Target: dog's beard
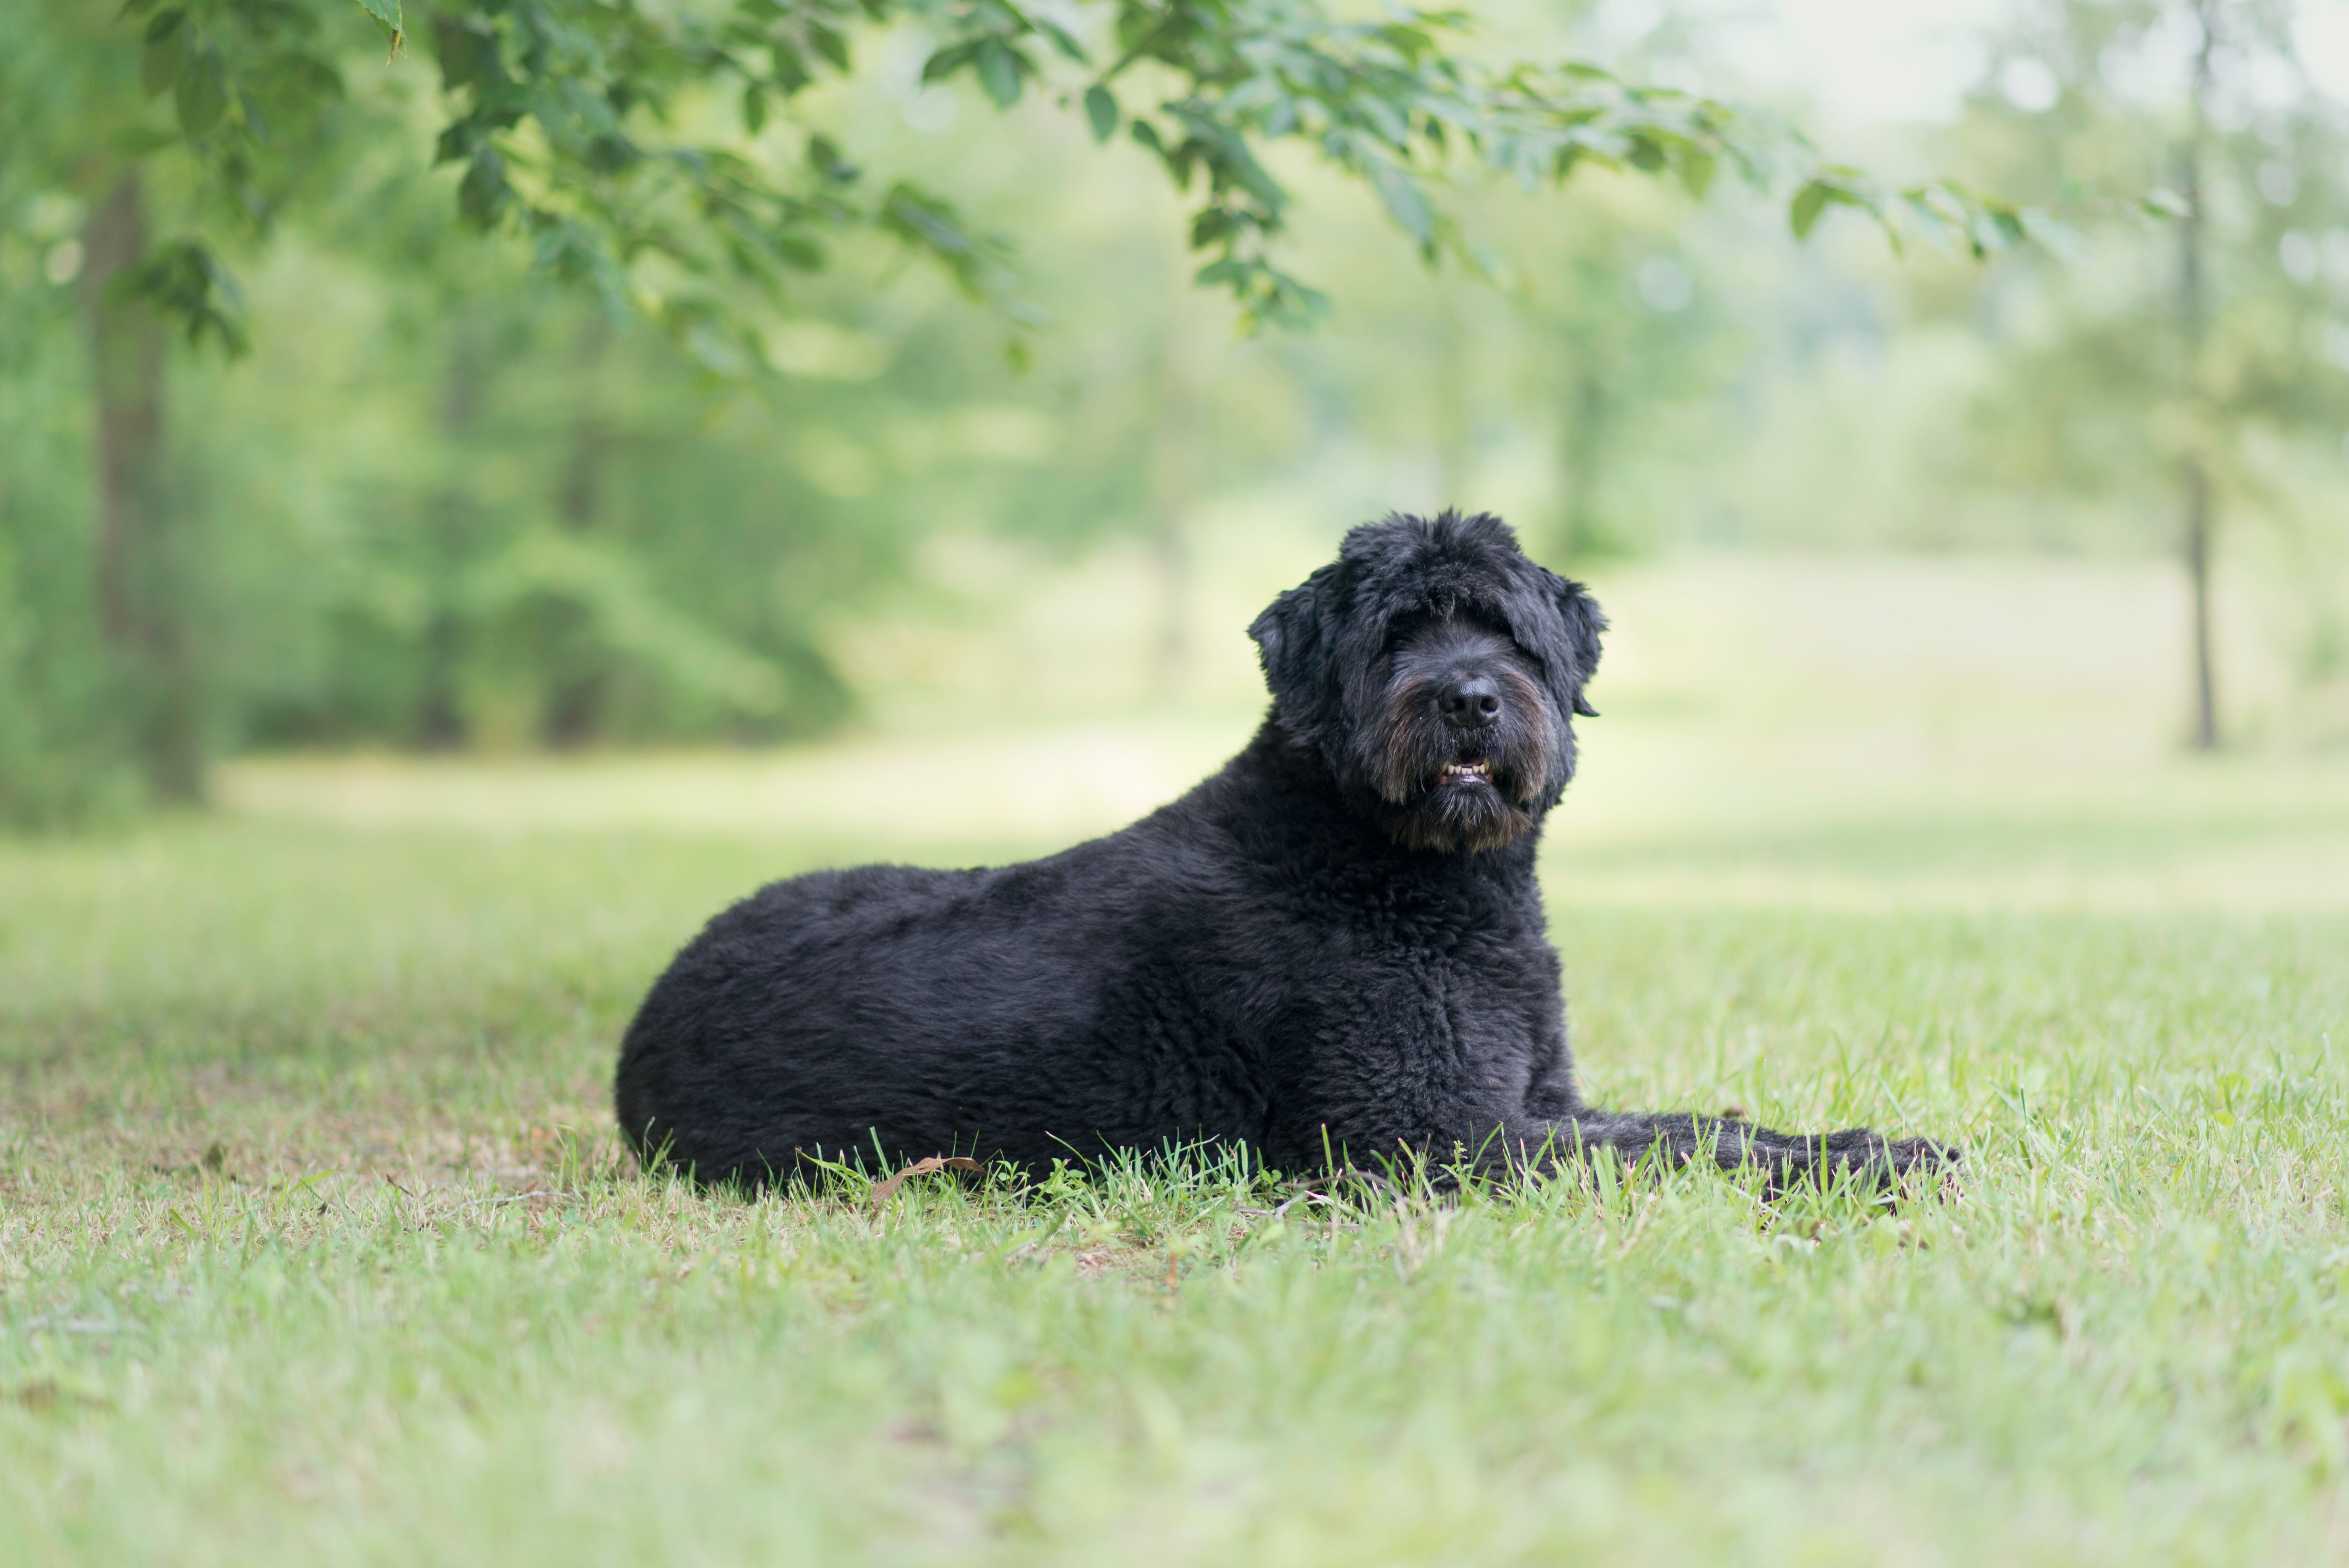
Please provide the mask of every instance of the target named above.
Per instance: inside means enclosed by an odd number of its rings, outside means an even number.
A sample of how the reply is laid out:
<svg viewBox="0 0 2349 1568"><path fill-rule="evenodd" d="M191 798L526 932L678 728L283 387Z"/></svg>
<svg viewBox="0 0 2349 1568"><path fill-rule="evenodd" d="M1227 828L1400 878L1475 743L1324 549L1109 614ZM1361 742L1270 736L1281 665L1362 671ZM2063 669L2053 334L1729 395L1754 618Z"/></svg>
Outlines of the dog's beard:
<svg viewBox="0 0 2349 1568"><path fill-rule="evenodd" d="M1502 847L1533 828L1552 772L1551 721L1539 687L1515 671L1498 675L1505 690L1501 717L1475 732L1457 731L1436 714L1433 688L1426 681L1403 679L1385 694L1382 743L1370 761L1369 780L1381 804L1381 819L1391 838L1407 849L1470 853Z"/></svg>

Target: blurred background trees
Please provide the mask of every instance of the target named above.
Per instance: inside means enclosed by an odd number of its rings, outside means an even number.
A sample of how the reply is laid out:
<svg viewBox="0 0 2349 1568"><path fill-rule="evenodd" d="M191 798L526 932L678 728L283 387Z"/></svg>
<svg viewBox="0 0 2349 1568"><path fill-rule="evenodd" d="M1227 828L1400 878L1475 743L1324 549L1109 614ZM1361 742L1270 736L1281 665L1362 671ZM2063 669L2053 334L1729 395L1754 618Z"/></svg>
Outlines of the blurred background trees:
<svg viewBox="0 0 2349 1568"><path fill-rule="evenodd" d="M2269 531L2268 552L2289 561L2305 595L2300 660L2313 679L2341 671L2340 473L2349 451L2349 122L2309 81L2297 48L2294 8L2275 4L2106 5L2064 0L2023 7L1999 34L1958 136L1968 165L2028 199L2056 201L2086 185L2165 184L2177 194L2178 221L2168 233L2093 231L2085 253L2060 268L2014 257L1985 296L2001 372L1976 401L1971 457L1982 477L2072 503L2114 507L2154 541L2167 534L2191 583L2191 744L2210 750L2222 740L2214 653L2213 564L2231 529Z"/></svg>
<svg viewBox="0 0 2349 1568"><path fill-rule="evenodd" d="M512 83L611 85L583 67L530 77L502 7L410 15L399 61L348 7L217 7L159 65L143 39L162 15L35 5L0 26L0 815L63 822L199 793L206 757L270 748L518 748L780 740L883 719L926 654L906 625L994 625L1055 574L1129 573L1144 624L1069 629L1070 657L1112 635L1138 647L1127 706L1195 696L1202 583L1246 540L1287 529L1309 562L1345 524L1396 507L1502 510L1552 563L1723 549L2154 554L2258 578L2299 694L2290 713L2221 727L2229 671L2205 655L2213 700L2180 680L2181 739L2321 745L2349 734L2349 153L2339 105L2312 85L2293 14L2261 5L2033 0L1985 36L1980 80L1953 121L1849 133L1854 160L1892 175L1940 172L2065 216L2073 254L2023 248L1982 263L1914 222L1902 255L1844 207L1880 194L1856 178L1806 205L1811 242L1789 235L1784 198L1818 170L1766 123L1710 129L1692 99L1657 99L1655 147L1539 199L1370 137L1350 162L1218 98L1266 181L1200 162L1178 189L1180 115L1221 78L1112 74L1116 38L1081 32L1081 69L1019 13L913 10L879 21L769 7L792 26L834 23L849 71L810 33L799 83L769 37L708 80L664 77L657 158L618 155L593 124L495 108ZM1641 25L1495 3L1461 60L1601 53L1627 73L1764 98L1670 8ZM1775 201L1705 184L1704 147L1782 158ZM1250 318L1321 314L1318 331L1246 335ZM2151 187L2173 190L2181 219L2140 211ZM1104 147L1090 84L1117 95ZM508 47L492 83L476 20ZM1955 209L1997 241L2002 210Z"/></svg>

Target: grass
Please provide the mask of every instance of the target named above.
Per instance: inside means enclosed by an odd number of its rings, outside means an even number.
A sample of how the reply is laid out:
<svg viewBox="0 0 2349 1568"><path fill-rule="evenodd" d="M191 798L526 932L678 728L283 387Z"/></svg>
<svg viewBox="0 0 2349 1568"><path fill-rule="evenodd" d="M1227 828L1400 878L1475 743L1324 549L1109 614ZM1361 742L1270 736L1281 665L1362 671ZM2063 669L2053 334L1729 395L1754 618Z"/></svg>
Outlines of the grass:
<svg viewBox="0 0 2349 1568"><path fill-rule="evenodd" d="M1779 1126L1870 1123L1958 1138L1969 1151L1963 1194L1888 1213L1837 1195L1761 1205L1736 1183L1702 1175L1329 1207L1214 1165L1123 1170L1027 1194L916 1179L888 1203L708 1198L633 1171L603 1109L611 1047L642 985L698 921L760 879L846 855L988 860L1050 846L1042 826L951 810L956 767L862 769L851 747L761 794L723 760L511 770L284 763L232 779L236 810L111 841L0 846L0 1563L2318 1563L2349 1556L2349 774L2243 766L1982 789L1697 767L1634 713L1560 818L1547 871L1588 1084L1612 1103L1744 1108ZM904 834L823 814L843 777L912 792ZM1177 728L1139 751L1165 782L1230 742ZM1125 814L1123 784L1066 805L1061 839ZM1004 754L1045 769L1066 737L1007 743ZM673 807L700 779L707 820Z"/></svg>

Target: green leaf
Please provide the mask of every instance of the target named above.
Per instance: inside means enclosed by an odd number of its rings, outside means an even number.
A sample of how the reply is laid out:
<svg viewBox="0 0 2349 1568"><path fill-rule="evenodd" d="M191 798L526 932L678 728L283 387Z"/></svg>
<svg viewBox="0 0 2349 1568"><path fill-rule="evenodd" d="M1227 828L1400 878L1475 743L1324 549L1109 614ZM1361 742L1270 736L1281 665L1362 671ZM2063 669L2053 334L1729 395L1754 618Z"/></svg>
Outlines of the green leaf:
<svg viewBox="0 0 2349 1568"><path fill-rule="evenodd" d="M1390 214L1425 250L1433 248L1435 220L1433 211L1418 184L1392 164L1380 163L1372 167L1371 179Z"/></svg>
<svg viewBox="0 0 2349 1568"><path fill-rule="evenodd" d="M814 78L801 53L785 43L776 40L771 46L774 80L778 88L786 96L793 95L809 85Z"/></svg>
<svg viewBox="0 0 2349 1568"><path fill-rule="evenodd" d="M828 181L837 184L847 184L858 179L859 170L845 160L836 144L828 138L820 134L810 137L805 151L807 163Z"/></svg>
<svg viewBox="0 0 2349 1568"><path fill-rule="evenodd" d="M1087 57L1075 38L1060 24L1047 17L1038 15L1031 18L1036 26L1061 54L1071 61L1081 65L1088 64Z"/></svg>
<svg viewBox="0 0 2349 1568"><path fill-rule="evenodd" d="M840 72L845 73L852 67L849 45L843 35L822 22L812 19L805 24L806 35L818 54Z"/></svg>
<svg viewBox="0 0 2349 1568"><path fill-rule="evenodd" d="M178 143L181 139L176 133L147 127L133 127L117 133L111 139L111 144L117 150L132 157L144 156Z"/></svg>
<svg viewBox="0 0 2349 1568"><path fill-rule="evenodd" d="M444 88L452 90L467 87L484 90L504 85L509 78L501 58L496 33L484 20L443 13L433 18L433 36Z"/></svg>
<svg viewBox="0 0 2349 1568"><path fill-rule="evenodd" d="M2081 235L2073 228L2038 209L2026 208L2019 210L2017 216L2026 236L2060 260L2068 262L2079 259L2085 249Z"/></svg>
<svg viewBox="0 0 2349 1568"><path fill-rule="evenodd" d="M785 265L798 271L808 273L820 272L827 263L827 254L822 246L805 237L786 233L774 236L772 242L775 252Z"/></svg>
<svg viewBox="0 0 2349 1568"><path fill-rule="evenodd" d="M272 56L244 69L243 79L274 112L289 115L303 113L323 103L338 99L344 96L344 85L338 73L329 65L314 56L290 51Z"/></svg>
<svg viewBox="0 0 2349 1568"><path fill-rule="evenodd" d="M401 0L356 0L357 4L388 33L404 31Z"/></svg>
<svg viewBox="0 0 2349 1568"><path fill-rule="evenodd" d="M919 77L926 84L940 81L973 61L980 46L974 43L965 43L936 51L926 61Z"/></svg>
<svg viewBox="0 0 2349 1568"><path fill-rule="evenodd" d="M459 206L461 216L483 231L494 226L511 202L512 190L503 173L502 160L494 150L486 146L477 149L459 191Z"/></svg>
<svg viewBox="0 0 2349 1568"><path fill-rule="evenodd" d="M982 86L999 108L1008 108L1017 102L1021 91L1021 57L1009 46L990 40L979 49L977 58L977 68Z"/></svg>
<svg viewBox="0 0 2349 1568"><path fill-rule="evenodd" d="M2141 209L2149 216L2169 219L2180 219L2189 216L2191 209L2185 198L2167 188L2156 187L2147 191L2140 199Z"/></svg>
<svg viewBox="0 0 2349 1568"><path fill-rule="evenodd" d="M746 85L743 90L741 104L741 113L746 133L754 137L760 134L767 122L769 111L763 84L754 81Z"/></svg>
<svg viewBox="0 0 2349 1568"><path fill-rule="evenodd" d="M239 316L242 303L233 279L202 243L181 240L161 243L140 264L119 275L109 291L118 297L144 299L160 315L181 324L190 345L200 346L207 336L215 339L231 359L243 355L247 344Z"/></svg>
<svg viewBox="0 0 2349 1568"><path fill-rule="evenodd" d="M208 49L191 59L178 79L176 93L176 110L182 131L191 141L206 135L220 119L227 102L222 65L218 57Z"/></svg>
<svg viewBox="0 0 2349 1568"><path fill-rule="evenodd" d="M405 36L401 0L356 0L357 5L375 21L384 36L392 56L396 57L403 46Z"/></svg>
<svg viewBox="0 0 2349 1568"><path fill-rule="evenodd" d="M1704 149L1692 145L1682 150L1679 165L1679 172L1682 187L1692 199L1702 201L1716 173L1717 161L1713 154Z"/></svg>
<svg viewBox="0 0 2349 1568"><path fill-rule="evenodd" d="M1793 232L1797 239L1806 239L1815 225L1834 191L1833 188L1820 181L1814 181L1804 187L1792 201L1789 216Z"/></svg>
<svg viewBox="0 0 2349 1568"><path fill-rule="evenodd" d="M1997 207L1984 207L1975 216L1970 226L1970 234L1980 252L1986 252L2009 249L2023 238L2023 230L2020 221L2012 211Z"/></svg>
<svg viewBox="0 0 2349 1568"><path fill-rule="evenodd" d="M1393 105L1380 98L1364 95L1350 105L1369 130L1390 147L1402 150L1407 148L1410 137L1408 120Z"/></svg>
<svg viewBox="0 0 2349 1568"><path fill-rule="evenodd" d="M1113 134L1121 117L1121 111L1113 96L1104 85L1097 83L1087 89L1083 99L1086 115L1097 142L1104 142Z"/></svg>
<svg viewBox="0 0 2349 1568"><path fill-rule="evenodd" d="M1518 285L1516 272L1503 254L1489 245L1479 243L1469 247L1467 254L1470 263L1485 282L1502 290L1515 290Z"/></svg>
<svg viewBox="0 0 2349 1568"><path fill-rule="evenodd" d="M947 257L970 253L975 248L971 240L954 221L950 209L902 183L893 188L883 210L884 224L900 236L925 244Z"/></svg>
<svg viewBox="0 0 2349 1568"><path fill-rule="evenodd" d="M148 97L154 98L176 84L184 69L187 57L187 32L179 26L186 14L175 9L157 16L147 30L147 41L141 62L141 86Z"/></svg>

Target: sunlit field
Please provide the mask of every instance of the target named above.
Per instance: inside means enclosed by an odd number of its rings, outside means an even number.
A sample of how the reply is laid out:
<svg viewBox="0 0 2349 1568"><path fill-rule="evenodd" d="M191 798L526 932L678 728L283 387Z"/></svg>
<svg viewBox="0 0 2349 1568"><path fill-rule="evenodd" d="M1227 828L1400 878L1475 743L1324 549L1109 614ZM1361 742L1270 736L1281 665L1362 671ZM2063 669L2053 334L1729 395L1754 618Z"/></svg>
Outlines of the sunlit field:
<svg viewBox="0 0 2349 1568"><path fill-rule="evenodd" d="M1766 1203L1730 1179L1618 1171L1508 1191L1321 1190L1199 1161L1061 1177L1040 1191L917 1177L877 1206L859 1192L746 1202L640 1176L620 1150L604 1100L615 1041L643 986L702 918L768 877L865 859L963 864L1047 851L1166 799L1240 743L1251 725L1242 601L1203 607L1201 669L1183 707L1137 716L1079 689L1017 722L943 695L853 738L792 752L464 761L289 757L231 768L216 810L108 838L0 845L0 1561L15 1563L1870 1563L2342 1562L2349 1545L2349 758L2275 744L2209 763L2176 754L2175 594L2149 570L1702 562L1598 582L1618 623L1578 780L1547 833L1544 872L1588 1088L1601 1102L1744 1109L1774 1126L1876 1125L1961 1142L1964 1184L1892 1211L1837 1192Z"/></svg>

